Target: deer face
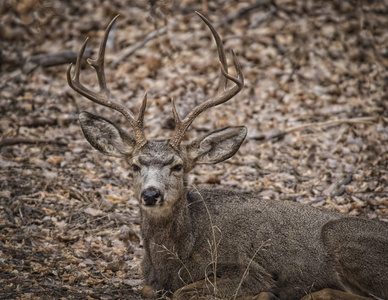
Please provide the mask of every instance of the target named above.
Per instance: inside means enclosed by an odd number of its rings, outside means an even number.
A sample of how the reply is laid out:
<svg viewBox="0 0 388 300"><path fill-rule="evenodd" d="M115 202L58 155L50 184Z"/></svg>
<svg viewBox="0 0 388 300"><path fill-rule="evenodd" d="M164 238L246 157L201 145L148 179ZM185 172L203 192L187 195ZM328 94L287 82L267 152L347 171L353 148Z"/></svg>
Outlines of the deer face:
<svg viewBox="0 0 388 300"><path fill-rule="evenodd" d="M171 147L167 140L157 140L155 141L149 141L129 160L132 168L134 181L135 194L144 212L156 215L162 215L164 216L173 211L175 207L179 204L179 199L183 198L183 193L186 180L187 166L183 155Z"/></svg>
<svg viewBox="0 0 388 300"><path fill-rule="evenodd" d="M144 212L156 216L168 216L180 205L186 205L184 201L186 190L186 174L197 164L214 164L225 160L233 155L238 150L246 135L246 127L229 127L213 132L190 143L180 145L177 150L171 145L170 140L154 140L148 141L143 145L138 145L133 135L122 130L111 122L105 119L83 111L80 115L80 124L86 138L94 148L107 155L124 158L132 169L134 181L135 194Z"/></svg>

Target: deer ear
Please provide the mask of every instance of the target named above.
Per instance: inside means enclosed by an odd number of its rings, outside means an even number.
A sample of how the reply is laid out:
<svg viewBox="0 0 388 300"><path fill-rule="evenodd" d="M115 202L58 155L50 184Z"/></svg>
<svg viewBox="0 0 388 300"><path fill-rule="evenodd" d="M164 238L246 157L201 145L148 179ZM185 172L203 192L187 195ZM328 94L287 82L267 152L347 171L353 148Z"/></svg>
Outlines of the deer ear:
<svg viewBox="0 0 388 300"><path fill-rule="evenodd" d="M188 146L188 152L189 156L193 161L194 163L207 164L214 164L225 160L229 158L235 154L240 147L247 134L247 129L243 126L238 127L227 127L222 129L218 131L213 132L206 136L195 140Z"/></svg>
<svg viewBox="0 0 388 300"><path fill-rule="evenodd" d="M135 139L130 135L119 128L111 122L103 118L87 112L81 112L79 116L81 127L85 137L94 148L105 154L110 156L121 157L132 153L136 145Z"/></svg>

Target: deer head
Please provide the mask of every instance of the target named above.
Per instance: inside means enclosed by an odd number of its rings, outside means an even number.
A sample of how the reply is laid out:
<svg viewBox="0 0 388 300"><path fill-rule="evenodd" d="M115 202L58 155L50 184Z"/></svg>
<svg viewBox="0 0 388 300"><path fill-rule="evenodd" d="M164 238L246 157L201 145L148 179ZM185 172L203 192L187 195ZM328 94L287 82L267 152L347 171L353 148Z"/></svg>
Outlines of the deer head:
<svg viewBox="0 0 388 300"><path fill-rule="evenodd" d="M113 109L121 113L127 119L132 130L128 132L121 129L107 119L82 111L79 118L83 133L92 146L104 154L124 158L133 168L135 193L141 204L142 210L154 216L167 216L182 204L179 200L185 198L186 174L197 164L214 164L225 160L235 154L246 136L246 128L242 126L238 127L228 127L211 133L188 144L181 144L183 136L196 117L209 108L224 103L240 92L244 84L243 76L236 55L232 52L237 78L228 73L226 57L220 36L209 21L204 16L197 12L198 16L204 21L211 31L216 42L219 56L221 72L220 89L216 95L206 100L197 106L181 120L172 100L172 110L175 121L175 132L170 140L147 140L144 133L143 122L147 99L147 93L144 97L137 117L127 108L112 98L106 84L104 69L104 54L109 33L118 16L113 19L108 26L101 42L97 59L87 59L87 61L96 71L100 89L98 92L92 91L80 83L80 76L81 62L88 38L84 43L79 53L75 67L74 75L72 76L72 64L67 68L67 79L70 87L82 95L96 103ZM234 83L228 88L228 80Z"/></svg>

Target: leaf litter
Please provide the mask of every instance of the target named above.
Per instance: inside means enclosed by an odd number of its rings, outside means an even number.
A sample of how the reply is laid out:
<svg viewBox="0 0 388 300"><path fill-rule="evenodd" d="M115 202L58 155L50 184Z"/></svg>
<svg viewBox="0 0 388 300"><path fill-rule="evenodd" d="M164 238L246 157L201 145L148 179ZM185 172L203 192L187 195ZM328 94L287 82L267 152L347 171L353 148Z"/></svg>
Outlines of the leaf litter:
<svg viewBox="0 0 388 300"><path fill-rule="evenodd" d="M192 125L186 141L222 126L245 125L248 129L247 139L234 157L219 165L198 167L189 175L190 185L220 187L249 191L274 201L294 201L354 215L388 221L388 117L387 92L388 64L387 1L372 2L279 0L275 1L134 1L127 5L119 1L5 1L1 8L0 34L1 58L0 104L0 299L137 299L142 285L140 263L143 254L139 224L139 212L132 188L131 173L125 162L104 156L93 150L83 137L77 121L79 112L85 110L107 117L124 128L126 124L119 114L93 104L68 88L65 75L68 64L73 61L84 39L90 37L87 52L94 55L107 24L114 15L121 13L106 53L106 74L109 87L113 95L136 113L144 93L148 91L149 104L145 116L147 138L169 138L173 129L170 99L174 98L181 117L197 104L216 92L219 69L214 42L207 29L194 14L195 10L204 11L221 34L227 50L234 49L238 55L246 81L244 90L227 104L202 114ZM82 72L82 82L96 88L96 77L87 67Z"/></svg>

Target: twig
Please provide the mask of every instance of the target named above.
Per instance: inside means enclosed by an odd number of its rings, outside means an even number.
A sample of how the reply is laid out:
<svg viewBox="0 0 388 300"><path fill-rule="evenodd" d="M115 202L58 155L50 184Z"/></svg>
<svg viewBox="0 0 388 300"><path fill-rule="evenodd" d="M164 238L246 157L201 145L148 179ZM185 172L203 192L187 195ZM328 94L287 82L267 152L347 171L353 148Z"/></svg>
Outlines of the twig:
<svg viewBox="0 0 388 300"><path fill-rule="evenodd" d="M77 189L73 187L66 186L62 184L57 184L56 186L65 190L69 192L69 195L74 197L82 201L82 200L88 203L92 203L91 202L88 197L83 194L82 192Z"/></svg>
<svg viewBox="0 0 388 300"><path fill-rule="evenodd" d="M66 64L75 63L78 53L76 52L70 51L62 51L55 53L47 53L43 54L35 55L24 60L20 64L23 68L24 73L28 74L32 72L39 66L46 68L49 67ZM91 53L91 49L86 48L84 57L89 57ZM85 58L82 59L85 61Z"/></svg>
<svg viewBox="0 0 388 300"><path fill-rule="evenodd" d="M25 120L18 124L19 126L34 127L53 126L58 125L58 119L49 118L43 117L32 117Z"/></svg>
<svg viewBox="0 0 388 300"><path fill-rule="evenodd" d="M207 279L208 280L210 284L212 284L216 294L217 290L217 273L218 253L218 247L221 241L222 237L217 241L216 234L216 229L221 235L221 231L217 226L213 225L213 221L208 207L204 199L198 189L195 188L198 193L199 194L204 205L209 218L210 226L211 224L212 236L214 245L214 249L212 246L210 241L208 241L210 248L210 253L212 260L213 261L209 264L213 264L213 272L214 282L213 284ZM205 267L205 277L207 278L207 273Z"/></svg>
<svg viewBox="0 0 388 300"><path fill-rule="evenodd" d="M29 58L27 61L39 65L43 67L48 67L65 64L73 63L76 61L78 53L73 51L59 51L61 52L53 53L47 53L43 54L35 55ZM85 57L89 57L91 53L91 49L86 49L85 53Z"/></svg>
<svg viewBox="0 0 388 300"><path fill-rule="evenodd" d="M219 24L221 25L228 24L250 12L263 6L266 5L273 3L273 1L271 0L257 0L254 4L248 7L243 8L240 10L236 12L231 13L224 17L220 23ZM271 9L271 14L273 13Z"/></svg>
<svg viewBox="0 0 388 300"><path fill-rule="evenodd" d="M115 67L124 60L135 53L137 50L141 48L147 43L153 39L161 35L165 34L167 30L166 26L163 27L150 33L141 41L137 43L130 48L123 54L112 63L112 66Z"/></svg>
<svg viewBox="0 0 388 300"><path fill-rule="evenodd" d="M22 138L18 137L20 138L10 138L8 139L6 138L0 141L0 148L7 146L10 146L18 144L42 144L40 143L47 144L56 144L62 146L67 146L67 144L63 142L51 140L36 139Z"/></svg>
<svg viewBox="0 0 388 300"><path fill-rule="evenodd" d="M252 29L258 27L259 25L267 20L277 12L277 8L276 6L272 8L272 9L262 16L254 20L250 26L249 25L248 29Z"/></svg>
<svg viewBox="0 0 388 300"><path fill-rule="evenodd" d="M165 245L161 245L153 243L153 245L157 246L162 248L161 252L166 252L179 262L186 271L188 274L192 283L194 283L195 282L190 271L186 265L180 258L177 253L172 250L168 249ZM180 275L180 270L178 273L179 277L185 285L187 284Z"/></svg>
<svg viewBox="0 0 388 300"><path fill-rule="evenodd" d="M299 54L296 60L294 61L291 60L292 67L292 71L291 72L288 76L286 80L281 84L280 89L283 90L286 85L291 79L292 77L295 73L303 56L302 54ZM306 48L304 47L306 43L303 43L305 44L301 47L297 47L299 48L295 49L295 52L296 54L298 49L302 49Z"/></svg>
<svg viewBox="0 0 388 300"><path fill-rule="evenodd" d="M290 133L308 128L315 127L326 127L341 124L363 124L367 123L371 124L375 123L378 119L378 117L374 116L376 117L367 117L355 118L345 119L333 120L324 122L310 123L304 124L289 128L268 137L265 140L275 139L283 136Z"/></svg>
<svg viewBox="0 0 388 300"><path fill-rule="evenodd" d="M4 208L3 206L3 208L8 215L9 220L12 224L16 224L15 223L14 215L11 209L5 206Z"/></svg>
<svg viewBox="0 0 388 300"><path fill-rule="evenodd" d="M326 200L328 197L329 196L323 196L312 200L307 203L307 205L311 205L314 204L319 203Z"/></svg>
<svg viewBox="0 0 388 300"><path fill-rule="evenodd" d="M269 240L262 242L262 243L259 247L255 252L248 264L245 270L238 286L235 292L235 294L233 298L234 300L238 298L237 297L238 293L241 288L243 282L248 275L249 273L249 269L259 251L263 248L266 243L270 241L270 238Z"/></svg>
<svg viewBox="0 0 388 300"><path fill-rule="evenodd" d="M340 196L346 193L346 189L344 186L349 184L353 179L353 173L348 175L345 178L341 179L334 184L330 186L329 190L332 190L333 185L335 190L329 192L329 195L319 197L319 198L311 200L308 204L309 205L315 204L320 202L325 201L329 198L327 197L334 198Z"/></svg>

